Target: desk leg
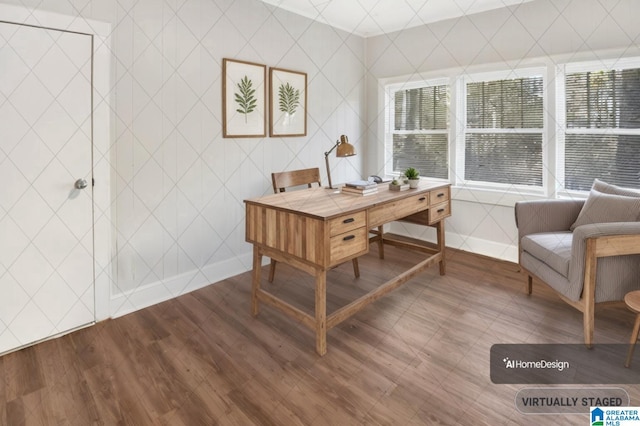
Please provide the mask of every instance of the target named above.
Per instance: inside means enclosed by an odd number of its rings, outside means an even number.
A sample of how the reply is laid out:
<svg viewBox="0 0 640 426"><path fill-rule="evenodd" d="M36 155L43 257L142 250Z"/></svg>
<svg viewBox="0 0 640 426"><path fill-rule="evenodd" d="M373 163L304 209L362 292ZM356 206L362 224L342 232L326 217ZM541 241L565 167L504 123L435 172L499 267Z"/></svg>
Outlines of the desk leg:
<svg viewBox="0 0 640 426"><path fill-rule="evenodd" d="M445 249L445 232L444 219L436 223L437 238L437 242L438 250L441 254L441 259L439 263L439 269L440 275L445 275L446 270Z"/></svg>
<svg viewBox="0 0 640 426"><path fill-rule="evenodd" d="M253 262L252 281L251 304L251 313L253 316L257 316L259 312L258 297L258 292L260 288L262 255L258 247L254 245L253 250Z"/></svg>
<svg viewBox="0 0 640 426"><path fill-rule="evenodd" d="M327 349L326 340L326 334L327 330L326 325L326 271L322 270L316 272L315 283L315 310L316 332L316 350L319 355L322 356L326 353Z"/></svg>

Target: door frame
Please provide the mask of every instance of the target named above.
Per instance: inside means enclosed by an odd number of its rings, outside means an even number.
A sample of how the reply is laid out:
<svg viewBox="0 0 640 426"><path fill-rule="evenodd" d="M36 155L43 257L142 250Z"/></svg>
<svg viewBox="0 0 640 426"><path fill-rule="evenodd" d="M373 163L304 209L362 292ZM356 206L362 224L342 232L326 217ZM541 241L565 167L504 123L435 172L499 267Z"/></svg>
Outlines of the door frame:
<svg viewBox="0 0 640 426"><path fill-rule="evenodd" d="M110 294L112 279L114 275L112 259L113 243L111 215L111 154L110 150L112 129L111 88L111 24L79 17L9 5L0 4L0 21L13 24L25 25L47 29L79 33L91 36L92 44L92 92L91 96L92 112L92 171L94 182L92 198L93 202L92 210L93 238L94 300L95 322L110 318Z"/></svg>

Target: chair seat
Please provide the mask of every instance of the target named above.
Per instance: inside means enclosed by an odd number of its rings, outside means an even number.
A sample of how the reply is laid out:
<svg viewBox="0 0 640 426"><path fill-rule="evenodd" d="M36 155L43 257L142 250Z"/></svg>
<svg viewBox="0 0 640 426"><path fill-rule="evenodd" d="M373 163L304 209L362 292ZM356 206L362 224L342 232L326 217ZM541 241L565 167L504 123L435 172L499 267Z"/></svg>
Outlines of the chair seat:
<svg viewBox="0 0 640 426"><path fill-rule="evenodd" d="M573 236L573 232L555 232L531 234L522 238L521 243L522 251L526 252L540 261L547 265L563 277L568 278Z"/></svg>

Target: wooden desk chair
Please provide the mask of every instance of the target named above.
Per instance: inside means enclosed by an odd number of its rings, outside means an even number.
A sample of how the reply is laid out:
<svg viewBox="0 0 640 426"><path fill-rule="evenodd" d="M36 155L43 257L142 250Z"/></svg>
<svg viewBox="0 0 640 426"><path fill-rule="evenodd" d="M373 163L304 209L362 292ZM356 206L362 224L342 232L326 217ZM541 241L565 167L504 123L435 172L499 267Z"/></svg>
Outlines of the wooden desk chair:
<svg viewBox="0 0 640 426"><path fill-rule="evenodd" d="M308 169L304 169L282 172L272 173L272 182L274 193L285 192L286 188L305 185L307 185L311 189L315 183L322 187L319 168L310 168ZM273 282L277 262L275 260L271 259L268 282ZM357 257L352 260L355 278L359 278L359 267Z"/></svg>

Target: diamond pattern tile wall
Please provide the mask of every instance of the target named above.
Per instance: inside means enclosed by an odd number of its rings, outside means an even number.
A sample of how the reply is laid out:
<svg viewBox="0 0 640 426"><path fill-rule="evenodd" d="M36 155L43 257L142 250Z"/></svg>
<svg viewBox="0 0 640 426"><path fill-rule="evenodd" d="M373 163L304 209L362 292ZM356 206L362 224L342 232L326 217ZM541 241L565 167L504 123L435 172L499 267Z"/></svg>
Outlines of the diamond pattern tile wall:
<svg viewBox="0 0 640 426"><path fill-rule="evenodd" d="M112 65L114 70L111 93L114 134L111 157L114 189L112 206L116 253L113 265L116 269L112 292L115 296L135 292L148 284L169 288L175 277L198 275L197 271L214 268L217 263L243 257L248 251L242 235L244 210L243 199L269 192L269 172L285 168L319 165L322 153L340 129L323 129L320 147L309 143L315 139L243 141L221 139L220 94L222 57L235 57L305 71L314 77L321 69L314 62L326 63L325 59L312 59L319 55L327 59L343 42L333 29L285 14L254 1L113 1L106 2L92 1L40 2L36 4L19 1L15 3L112 23ZM312 29L314 36L334 40L311 54L304 51L309 47L297 40ZM295 146L283 163L280 156L267 154L270 142L274 146ZM336 112L309 109L319 123L325 123ZM50 88L53 98L64 88L64 82L48 81L41 84ZM323 97L338 106L343 95L336 91ZM356 62L342 55L340 65L357 70ZM40 133L51 129L52 121L37 125ZM290 34L288 21L296 21L295 38ZM50 168L46 173L65 173L60 169ZM129 299L126 309L136 309ZM59 135L59 143L63 143L66 135ZM123 312L115 305L112 312ZM34 171L43 166L35 162Z"/></svg>
<svg viewBox="0 0 640 426"><path fill-rule="evenodd" d="M173 293L176 277L225 276L223 262L242 260L244 269L249 267L249 246L243 242L244 205L241 200L270 192L270 173L277 169L322 166L322 154L340 134L346 133L362 155L332 163L335 181L362 176L363 172L381 173L382 137L375 128L383 117L378 102L378 78L500 61L516 61L529 57L595 49L636 47L639 30L630 16L635 9L633 0L537 1L520 6L418 27L365 40L254 0L1 0L6 3L52 11L111 23L112 77L109 94L113 130L110 156L106 158L112 171L112 223L115 239L113 296L128 295L151 283ZM221 62L224 57L242 59L309 73L309 132L306 138L225 139L221 138ZM0 81L0 94L10 100L13 92L40 85L49 87L52 99L44 99L42 109L53 117L60 112L52 100L65 82L20 80L10 74ZM3 131L32 137L55 130L55 121L50 119L28 129L0 97L0 114L17 124ZM25 184L6 161L0 164L0 175L21 188ZM0 208L10 209L21 191L14 189L0 194ZM54 41L23 61L24 67L35 67ZM505 214L479 208L478 214L501 217ZM60 135L53 152L58 153L68 135ZM177 293L196 284L188 277ZM1 33L0 45L11 39L12 33ZM373 19L370 10L362 9L363 21ZM514 229L508 228L497 235L511 235ZM127 300L127 310L139 302ZM54 208L44 199L42 208ZM125 312L113 305L113 313ZM416 11L424 6L413 1Z"/></svg>

